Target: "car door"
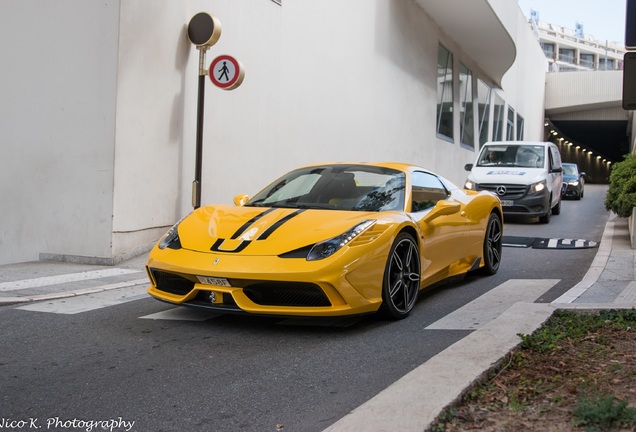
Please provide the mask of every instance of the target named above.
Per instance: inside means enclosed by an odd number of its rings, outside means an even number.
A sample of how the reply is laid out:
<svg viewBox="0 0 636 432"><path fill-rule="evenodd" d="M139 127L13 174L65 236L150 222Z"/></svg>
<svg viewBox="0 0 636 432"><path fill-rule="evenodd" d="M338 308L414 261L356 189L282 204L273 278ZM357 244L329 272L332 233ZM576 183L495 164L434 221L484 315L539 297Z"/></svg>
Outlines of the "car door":
<svg viewBox="0 0 636 432"><path fill-rule="evenodd" d="M426 279L444 270L450 265L462 258L462 242L465 238L466 232L466 223L463 213L463 203L455 200L439 178L431 173L417 171L412 174L411 181L411 214L420 226L421 234L422 279Z"/></svg>

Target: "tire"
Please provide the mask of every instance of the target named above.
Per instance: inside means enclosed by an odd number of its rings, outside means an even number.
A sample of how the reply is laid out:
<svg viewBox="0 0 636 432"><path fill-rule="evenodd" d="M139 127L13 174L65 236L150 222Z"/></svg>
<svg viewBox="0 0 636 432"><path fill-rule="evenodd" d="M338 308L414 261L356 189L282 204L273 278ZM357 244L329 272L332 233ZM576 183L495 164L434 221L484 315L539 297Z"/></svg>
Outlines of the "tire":
<svg viewBox="0 0 636 432"><path fill-rule="evenodd" d="M551 210L552 215L559 215L561 211L561 200L560 198L556 206L554 206Z"/></svg>
<svg viewBox="0 0 636 432"><path fill-rule="evenodd" d="M539 217L539 222L543 224L548 224L550 221L551 213L552 213L550 208L547 213L544 215Z"/></svg>
<svg viewBox="0 0 636 432"><path fill-rule="evenodd" d="M501 257L503 238L503 229L501 217L495 213L491 213L487 225L484 239L483 250L483 254L484 266L480 268L480 273L487 275L493 275L497 273L501 262Z"/></svg>
<svg viewBox="0 0 636 432"><path fill-rule="evenodd" d="M382 290L382 304L380 308L381 314L387 318L397 320L407 317L415 304L419 293L421 275L420 270L420 256L417 243L410 234L402 232L396 238L391 248L385 268Z"/></svg>

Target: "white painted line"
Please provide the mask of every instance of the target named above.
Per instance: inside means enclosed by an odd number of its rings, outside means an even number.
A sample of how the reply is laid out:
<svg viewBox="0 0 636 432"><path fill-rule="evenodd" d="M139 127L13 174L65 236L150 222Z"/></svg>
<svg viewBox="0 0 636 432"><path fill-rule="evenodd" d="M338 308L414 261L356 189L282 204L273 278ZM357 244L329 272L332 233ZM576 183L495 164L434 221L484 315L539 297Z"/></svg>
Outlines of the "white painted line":
<svg viewBox="0 0 636 432"><path fill-rule="evenodd" d="M112 289L95 293L70 297L48 301L44 301L23 306L16 308L22 310L61 314L75 314L120 304L144 298L150 298L146 291L147 289L145 283Z"/></svg>
<svg viewBox="0 0 636 432"><path fill-rule="evenodd" d="M554 238L550 239L549 239L548 243L547 248L557 248L558 244L558 239L552 239Z"/></svg>
<svg viewBox="0 0 636 432"><path fill-rule="evenodd" d="M12 281L0 283L0 292L12 291L31 288L35 288L66 283L103 278L141 272L141 270L137 270L118 268L112 268L110 269L96 270L77 273L58 275L16 281Z"/></svg>
<svg viewBox="0 0 636 432"><path fill-rule="evenodd" d="M457 330L475 330L494 320L513 305L520 302L531 303L560 281L556 279L532 279L528 280L516 279L510 279L481 296L425 328L430 331L434 329Z"/></svg>
<svg viewBox="0 0 636 432"><path fill-rule="evenodd" d="M221 314L210 311L196 309L184 307L178 307L172 309L140 317L140 319L165 320L195 321L203 321L221 316Z"/></svg>
<svg viewBox="0 0 636 432"><path fill-rule="evenodd" d="M572 303L592 286L598 280L604 269L608 261L612 248L612 242L615 222L607 222L600 245L593 261L589 269L581 281L553 302L557 306L561 303Z"/></svg>
<svg viewBox="0 0 636 432"><path fill-rule="evenodd" d="M530 334L544 323L555 310L549 305L533 303L519 303L510 308L495 320L460 340L409 373L332 425L325 429L325 432L420 431L426 430L440 413L442 409L460 397L462 392L467 388L486 371L490 370L502 357L521 342L519 334Z"/></svg>

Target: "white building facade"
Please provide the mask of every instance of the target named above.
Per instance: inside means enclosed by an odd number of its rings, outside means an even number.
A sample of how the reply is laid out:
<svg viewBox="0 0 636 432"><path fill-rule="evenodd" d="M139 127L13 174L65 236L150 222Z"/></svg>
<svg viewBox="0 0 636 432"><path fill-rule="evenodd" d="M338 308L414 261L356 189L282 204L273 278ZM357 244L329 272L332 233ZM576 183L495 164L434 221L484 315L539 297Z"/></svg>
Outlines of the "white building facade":
<svg viewBox="0 0 636 432"><path fill-rule="evenodd" d="M239 59L245 68L245 80L239 88L226 92L206 81L203 138L202 203L231 202L234 194L252 194L283 173L302 164L330 161L404 161L424 166L462 185L465 178L464 164L472 162L481 143L491 139L544 139L544 88L548 61L515 0L281 0L104 0L8 0L0 3L0 46L4 54L3 79L0 88L0 124L4 169L0 171L1 220L0 264L47 259L112 264L147 250L172 224L192 210L192 183L194 179L199 53L186 37L188 21L200 11L215 15L223 25L220 40L207 52L207 62L224 53Z"/></svg>

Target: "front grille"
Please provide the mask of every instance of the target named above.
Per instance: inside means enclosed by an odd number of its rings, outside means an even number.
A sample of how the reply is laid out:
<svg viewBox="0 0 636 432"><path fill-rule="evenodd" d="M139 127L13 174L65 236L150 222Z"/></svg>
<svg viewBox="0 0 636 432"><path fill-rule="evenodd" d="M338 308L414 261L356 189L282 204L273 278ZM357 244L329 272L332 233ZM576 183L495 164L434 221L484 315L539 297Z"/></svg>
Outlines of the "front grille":
<svg viewBox="0 0 636 432"><path fill-rule="evenodd" d="M153 269L151 269L151 273L156 283L156 287L158 290L181 296L188 294L194 287L195 282L177 274L169 273Z"/></svg>
<svg viewBox="0 0 636 432"><path fill-rule="evenodd" d="M243 288L244 294L253 302L260 305L273 306L289 306L310 307L331 306L330 302L321 289L316 285L309 283L279 282L260 282L248 285Z"/></svg>
<svg viewBox="0 0 636 432"><path fill-rule="evenodd" d="M489 191L495 194L501 198L499 199L507 199L512 200L521 198L526 195L527 190L527 186L523 185L511 184L479 184L478 186L480 190L484 190ZM504 195L498 195L498 188L503 187L501 186L505 187L506 191Z"/></svg>

